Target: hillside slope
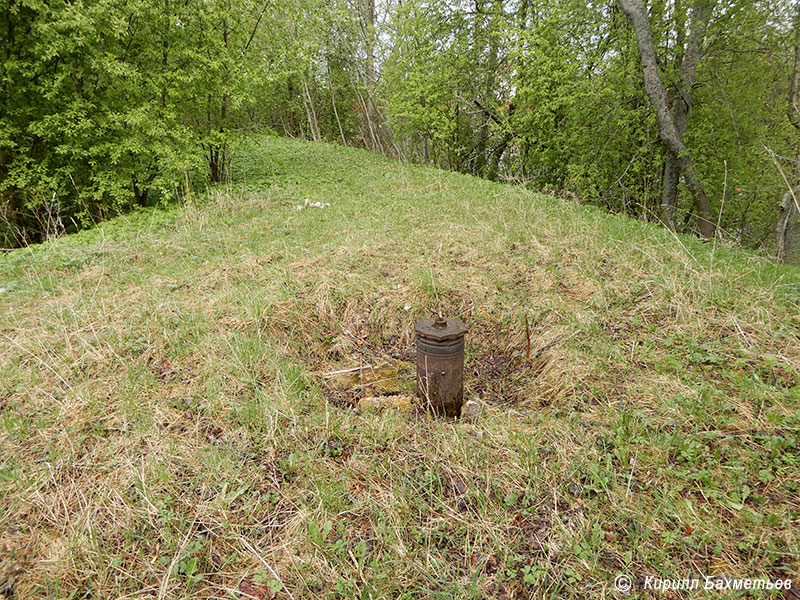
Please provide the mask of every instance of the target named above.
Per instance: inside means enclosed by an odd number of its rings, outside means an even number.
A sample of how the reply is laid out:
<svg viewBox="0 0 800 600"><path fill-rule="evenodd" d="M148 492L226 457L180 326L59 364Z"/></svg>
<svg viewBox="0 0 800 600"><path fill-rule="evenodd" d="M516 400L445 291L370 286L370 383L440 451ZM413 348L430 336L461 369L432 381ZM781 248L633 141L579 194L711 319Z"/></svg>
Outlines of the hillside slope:
<svg viewBox="0 0 800 600"><path fill-rule="evenodd" d="M390 161L358 150L277 139L257 139L237 154L237 186L213 191L178 209L137 213L80 234L0 257L0 582L22 598L238 598L601 598L614 596L612 581L620 572L636 578L726 575L739 577L796 578L800 496L800 306L800 273L737 251L672 235L660 228L474 178ZM359 412L354 407L375 389L343 389L325 374L366 364L398 367L400 392L413 392L413 322L437 311L461 318L468 326L466 395L484 404L476 419L451 422L402 411ZM302 208L306 199L331 205Z"/></svg>

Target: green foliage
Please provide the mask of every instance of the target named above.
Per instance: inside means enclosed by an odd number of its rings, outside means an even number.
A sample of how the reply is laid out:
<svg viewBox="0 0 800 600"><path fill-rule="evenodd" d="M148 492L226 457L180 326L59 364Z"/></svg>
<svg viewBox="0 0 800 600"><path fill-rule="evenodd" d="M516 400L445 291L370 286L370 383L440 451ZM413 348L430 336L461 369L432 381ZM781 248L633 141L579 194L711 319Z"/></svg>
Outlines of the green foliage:
<svg viewBox="0 0 800 600"><path fill-rule="evenodd" d="M256 101L254 84L264 66L255 59L254 51L267 40L255 35L264 25L264 4L254 1L232 3L224 0L184 3L143 0L122 3L105 0L58 2L4 0L0 6L0 36L4 40L0 70L0 207L5 217L7 235L25 243L83 227L136 206L171 198L192 178L207 168L213 181L223 179L232 131L246 122L246 109Z"/></svg>
<svg viewBox="0 0 800 600"><path fill-rule="evenodd" d="M288 136L340 142L491 179L517 182L651 222L660 218L665 152L644 86L633 30L615 3L588 3L570 0L536 3L525 0L410 0L387 4L370 0L203 0L198 2L82 0L0 0L0 244L32 242L86 227L136 206L171 200L206 177L215 182L229 179L231 155L240 148L241 132L270 129ZM790 3L743 0L717 0L700 57L685 140L727 241L771 251L780 197L796 177L797 133L785 115L793 54L793 11ZM696 1L651 0L647 6L660 75L673 107L680 105L681 68ZM677 230L691 233L697 226L692 199L681 183L677 209Z"/></svg>
<svg viewBox="0 0 800 600"><path fill-rule="evenodd" d="M406 156L480 176L523 182L537 189L551 190L645 220L657 220L661 210L661 187L665 156L652 109L643 88L641 69L633 33L621 12L609 4L562 0L540 4L488 0L468 5L447 0L409 0L391 11L386 31L391 43L383 69L387 116ZM701 57L686 139L725 237L749 247L771 246L778 201L787 186L773 159L777 157L790 179L797 135L786 118L786 91L790 80L791 44L787 42L791 19L784 4L731 0L718 3ZM650 3L651 27L664 85L671 91L679 80L692 2L678 3L656 0ZM677 221L682 232L695 228L692 202L681 185Z"/></svg>

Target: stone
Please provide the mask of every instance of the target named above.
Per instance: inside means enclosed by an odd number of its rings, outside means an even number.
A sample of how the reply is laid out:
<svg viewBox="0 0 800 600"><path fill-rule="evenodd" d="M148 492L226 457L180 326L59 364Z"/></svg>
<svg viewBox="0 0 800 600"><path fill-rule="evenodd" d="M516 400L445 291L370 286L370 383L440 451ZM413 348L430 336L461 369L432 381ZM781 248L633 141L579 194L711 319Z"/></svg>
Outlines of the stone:
<svg viewBox="0 0 800 600"><path fill-rule="evenodd" d="M336 390L344 391L359 387L371 387L375 390L387 394L396 393L400 391L400 385L397 368L388 364L374 367L368 366L350 372L338 374L330 379L328 383L330 387Z"/></svg>
<svg viewBox="0 0 800 600"><path fill-rule="evenodd" d="M401 413L411 413L415 408L415 397L408 395L398 395L386 397L386 400L389 407Z"/></svg>
<svg viewBox="0 0 800 600"><path fill-rule="evenodd" d="M382 399L379 397L369 396L371 397L365 397L360 399L358 403L358 408L360 412L364 413L373 412L379 412L382 408Z"/></svg>
<svg viewBox="0 0 800 600"><path fill-rule="evenodd" d="M374 413L379 412L385 409L391 409L401 413L408 413L413 411L415 407L415 397L408 395L394 395L392 396L379 397L371 396L362 398L358 403L358 408L361 413Z"/></svg>
<svg viewBox="0 0 800 600"><path fill-rule="evenodd" d="M479 417L482 411L480 403L474 400L467 400L463 405L461 411L461 418L472 419Z"/></svg>

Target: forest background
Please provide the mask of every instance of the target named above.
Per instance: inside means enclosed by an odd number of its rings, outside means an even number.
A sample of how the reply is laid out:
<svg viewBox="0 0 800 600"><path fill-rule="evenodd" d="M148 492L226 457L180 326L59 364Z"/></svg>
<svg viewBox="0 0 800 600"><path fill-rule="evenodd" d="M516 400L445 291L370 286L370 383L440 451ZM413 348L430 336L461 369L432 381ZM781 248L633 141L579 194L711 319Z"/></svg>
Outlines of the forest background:
<svg viewBox="0 0 800 600"><path fill-rule="evenodd" d="M574 0L130 0L0 0L0 246L8 248L44 241L139 207L175 201L208 183L231 179L231 158L247 134L272 130L277 134L360 147L406 160L521 185L647 221L658 221L677 232L719 238L783 261L800 262L800 226L797 222L800 175L800 6L791 1L715 0L629 0L585 2Z"/></svg>

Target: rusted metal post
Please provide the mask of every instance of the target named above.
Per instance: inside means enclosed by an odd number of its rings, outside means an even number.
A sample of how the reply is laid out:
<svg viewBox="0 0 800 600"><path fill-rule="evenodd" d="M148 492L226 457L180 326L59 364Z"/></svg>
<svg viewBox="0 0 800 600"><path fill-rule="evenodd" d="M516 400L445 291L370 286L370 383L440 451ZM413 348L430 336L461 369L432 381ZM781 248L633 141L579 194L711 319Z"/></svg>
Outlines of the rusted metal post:
<svg viewBox="0 0 800 600"><path fill-rule="evenodd" d="M459 417L463 401L464 345L467 328L462 322L456 319L439 317L434 319L425 319L418 322L415 327L417 355L417 393L429 410L451 417Z"/></svg>

